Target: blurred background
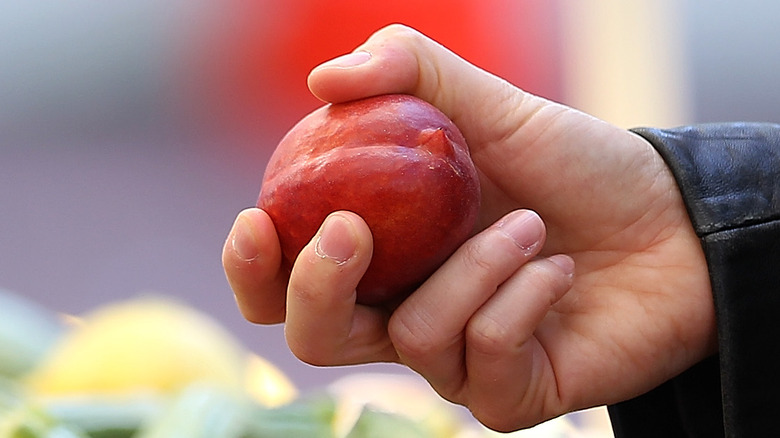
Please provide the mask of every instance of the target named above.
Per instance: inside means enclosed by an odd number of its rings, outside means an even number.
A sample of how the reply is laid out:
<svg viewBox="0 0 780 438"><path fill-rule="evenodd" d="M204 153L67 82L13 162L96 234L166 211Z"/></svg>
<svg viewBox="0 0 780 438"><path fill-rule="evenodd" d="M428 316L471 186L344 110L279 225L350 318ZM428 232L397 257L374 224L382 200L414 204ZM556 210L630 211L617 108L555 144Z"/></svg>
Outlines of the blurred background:
<svg viewBox="0 0 780 438"><path fill-rule="evenodd" d="M281 327L260 327L245 322L238 313L219 262L223 241L238 211L254 204L267 158L284 133L306 113L320 105L306 90L306 74L316 64L351 50L381 26L398 21L417 28L474 63L531 92L574 106L625 128L642 125L661 126L727 120L780 121L780 90L776 85L780 54L776 24L780 4L765 1L711 2L688 0L582 2L575 0L537 2L456 0L373 2L358 0L262 0L251 2L232 0L139 0L132 2L45 2L6 0L0 6L0 287L14 290L60 312L80 314L101 304L151 291L175 296L215 317L253 350L282 367L302 389L318 387L350 372L370 370L405 372L391 365L322 369L301 364L287 351Z"/></svg>

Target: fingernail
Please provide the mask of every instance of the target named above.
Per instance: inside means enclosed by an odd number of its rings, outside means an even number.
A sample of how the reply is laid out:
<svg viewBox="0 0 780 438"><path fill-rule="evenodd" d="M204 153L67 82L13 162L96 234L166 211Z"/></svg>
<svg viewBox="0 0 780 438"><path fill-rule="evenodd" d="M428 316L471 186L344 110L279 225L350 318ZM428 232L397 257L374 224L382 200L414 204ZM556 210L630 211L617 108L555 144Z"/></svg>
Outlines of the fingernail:
<svg viewBox="0 0 780 438"><path fill-rule="evenodd" d="M246 220L239 216L234 227L232 238L232 247L238 257L245 261L250 261L256 259L259 255L255 238L251 225Z"/></svg>
<svg viewBox="0 0 780 438"><path fill-rule="evenodd" d="M356 51L333 59L318 66L317 68L348 68L358 66L367 62L371 59L371 53L366 51Z"/></svg>
<svg viewBox="0 0 780 438"><path fill-rule="evenodd" d="M511 238L520 249L527 255L531 255L540 243L542 239L544 231L544 227L542 222L536 213L526 210L520 210L509 214L499 221L497 225L498 229Z"/></svg>
<svg viewBox="0 0 780 438"><path fill-rule="evenodd" d="M564 254L560 254L552 256L547 259L552 262L561 268L568 277L573 277L574 272L575 268L575 263L573 259L569 256Z"/></svg>
<svg viewBox="0 0 780 438"><path fill-rule="evenodd" d="M353 227L346 218L340 215L336 214L328 217L323 224L315 246L315 251L321 258L328 258L333 260L340 264L345 263L355 254L357 246L357 241Z"/></svg>

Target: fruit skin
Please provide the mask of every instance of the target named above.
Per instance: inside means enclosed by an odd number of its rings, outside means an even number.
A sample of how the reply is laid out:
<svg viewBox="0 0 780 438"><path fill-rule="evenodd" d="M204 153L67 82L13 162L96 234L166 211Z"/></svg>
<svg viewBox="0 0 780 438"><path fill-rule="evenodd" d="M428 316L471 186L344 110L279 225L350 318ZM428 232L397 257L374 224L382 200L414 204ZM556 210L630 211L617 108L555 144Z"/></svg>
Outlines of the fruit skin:
<svg viewBox="0 0 780 438"><path fill-rule="evenodd" d="M296 124L281 141L268 163L257 205L268 213L276 227L286 265L290 267L301 250L312 238L327 215L335 210L349 210L361 216L369 226L374 240L372 260L357 288L357 302L364 304L379 304L404 298L434 271L469 237L475 224L480 202L479 180L464 138L453 122L431 104L410 95L383 95L350 102L326 105L309 114Z"/></svg>

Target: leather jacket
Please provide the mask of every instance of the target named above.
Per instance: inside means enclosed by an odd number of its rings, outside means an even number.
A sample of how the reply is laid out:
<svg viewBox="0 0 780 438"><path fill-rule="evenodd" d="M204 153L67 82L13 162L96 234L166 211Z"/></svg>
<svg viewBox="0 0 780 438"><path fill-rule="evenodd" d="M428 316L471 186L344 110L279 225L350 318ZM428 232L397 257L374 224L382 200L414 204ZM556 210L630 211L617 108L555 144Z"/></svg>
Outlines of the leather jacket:
<svg viewBox="0 0 780 438"><path fill-rule="evenodd" d="M652 144L668 164L677 181L696 232L700 238L708 264L716 313L719 352L643 396L608 407L616 437L780 437L780 386L780 125L755 123L734 123L691 126L665 130L644 128L633 130Z"/></svg>

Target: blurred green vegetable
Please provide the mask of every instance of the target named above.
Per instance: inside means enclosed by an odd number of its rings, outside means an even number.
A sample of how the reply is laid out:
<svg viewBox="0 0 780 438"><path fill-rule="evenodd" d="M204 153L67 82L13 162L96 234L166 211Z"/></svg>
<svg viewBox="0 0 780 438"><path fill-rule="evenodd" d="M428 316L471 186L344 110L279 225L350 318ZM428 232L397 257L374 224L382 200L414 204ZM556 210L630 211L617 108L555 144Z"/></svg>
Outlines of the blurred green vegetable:
<svg viewBox="0 0 780 438"><path fill-rule="evenodd" d="M323 394L301 398L292 403L271 409L255 409L250 412L248 428L245 438L274 438L278 437L301 438L335 438L333 424L336 408L336 402L330 396Z"/></svg>
<svg viewBox="0 0 780 438"><path fill-rule="evenodd" d="M0 377L0 437L5 438L89 438L75 427L61 423L52 418L38 406L29 400L23 388L13 381Z"/></svg>
<svg viewBox="0 0 780 438"><path fill-rule="evenodd" d="M19 295L0 288L0 311L2 315L0 319L0 375L14 378L23 375L37 365L59 339L64 332L64 328L56 314L45 309L36 303Z"/></svg>
<svg viewBox="0 0 780 438"><path fill-rule="evenodd" d="M419 424L406 417L398 415L370 409L365 407L353 428L345 438L395 438L399 437L410 438L432 438L432 436Z"/></svg>
<svg viewBox="0 0 780 438"><path fill-rule="evenodd" d="M146 394L134 394L121 397L100 395L89 396L85 395L48 399L42 403L48 415L62 423L72 425L79 428L90 438L132 438L145 425L150 424L159 418L166 406L166 399L158 395Z"/></svg>
<svg viewBox="0 0 780 438"><path fill-rule="evenodd" d="M140 431L137 438L237 438L242 437L243 419L249 406L245 399L216 386L195 384L183 390L179 396L175 398L159 418Z"/></svg>

